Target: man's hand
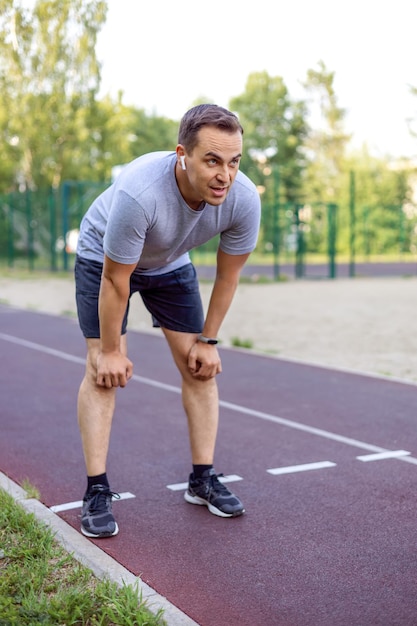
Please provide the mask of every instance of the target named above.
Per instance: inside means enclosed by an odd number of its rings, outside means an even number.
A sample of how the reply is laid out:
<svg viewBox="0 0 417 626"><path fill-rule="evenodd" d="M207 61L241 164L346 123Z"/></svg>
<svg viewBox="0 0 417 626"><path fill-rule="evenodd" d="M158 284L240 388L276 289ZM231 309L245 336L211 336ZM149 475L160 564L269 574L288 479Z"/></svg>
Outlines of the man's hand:
<svg viewBox="0 0 417 626"><path fill-rule="evenodd" d="M188 366L189 370L194 377L204 381L214 377L222 371L221 361L217 350L215 346L197 341L192 347L188 357Z"/></svg>
<svg viewBox="0 0 417 626"><path fill-rule="evenodd" d="M125 387L127 383L132 376L133 372L133 364L128 358L119 352L113 353L106 353L100 352L97 358L97 385L103 387L109 388L116 387Z"/></svg>

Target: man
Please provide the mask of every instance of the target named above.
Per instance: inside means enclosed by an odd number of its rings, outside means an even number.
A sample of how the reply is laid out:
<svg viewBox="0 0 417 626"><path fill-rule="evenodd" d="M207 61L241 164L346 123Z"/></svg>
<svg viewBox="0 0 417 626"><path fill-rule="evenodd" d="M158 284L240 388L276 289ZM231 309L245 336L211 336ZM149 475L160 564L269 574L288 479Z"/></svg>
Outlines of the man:
<svg viewBox="0 0 417 626"><path fill-rule="evenodd" d="M216 375L221 372L221 362L216 346L219 329L232 301L242 267L256 244L260 217L260 200L255 185L239 170L243 130L236 116L218 105L199 105L187 112L181 121L176 151L154 153L142 156L125 167L111 186L96 199L82 220L75 269L78 316L87 344L86 372L79 391L78 416L87 474L87 489L83 500L81 530L88 537L107 537L117 534L118 527L112 512L112 495L106 473L106 463L117 387L124 387L132 376L132 363L127 356L126 329L129 297L138 290L155 324L162 329L182 378L182 397L188 423L193 468L185 496L187 502L207 506L210 512L221 517L235 517L245 512L241 501L220 482L213 466L219 407ZM220 233L216 276L207 313L204 317L196 274L188 254L191 249L205 242Z"/></svg>

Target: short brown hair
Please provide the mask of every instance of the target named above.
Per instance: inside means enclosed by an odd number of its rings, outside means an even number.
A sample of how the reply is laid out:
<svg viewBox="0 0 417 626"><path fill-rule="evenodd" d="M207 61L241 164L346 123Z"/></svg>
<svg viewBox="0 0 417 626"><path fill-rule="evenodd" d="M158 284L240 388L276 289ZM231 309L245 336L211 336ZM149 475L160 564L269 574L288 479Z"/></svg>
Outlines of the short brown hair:
<svg viewBox="0 0 417 626"><path fill-rule="evenodd" d="M200 129L205 126L212 126L233 134L238 131L243 134L243 129L236 115L230 111L224 108L214 104L202 104L194 107L185 113L180 123L178 138L178 143L184 146L187 151L192 152L197 142L197 136Z"/></svg>

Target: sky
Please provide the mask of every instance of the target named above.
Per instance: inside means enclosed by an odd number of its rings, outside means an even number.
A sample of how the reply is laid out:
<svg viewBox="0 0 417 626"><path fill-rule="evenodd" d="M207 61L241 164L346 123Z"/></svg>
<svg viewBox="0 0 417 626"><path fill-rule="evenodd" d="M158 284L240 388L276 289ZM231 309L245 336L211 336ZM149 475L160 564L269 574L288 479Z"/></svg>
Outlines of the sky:
<svg viewBox="0 0 417 626"><path fill-rule="evenodd" d="M327 69L335 73L334 86L339 106L346 109L345 130L353 134L352 148L359 148L365 143L374 156L417 157L417 138L411 138L405 119L414 117L417 132L417 95L411 95L410 86L417 87L417 51L416 40L417 2L413 0L294 0L212 0L206 3L195 0L108 0L107 21L99 36L96 53L102 64L101 96L108 93L115 96L121 89L124 103L176 120L201 97L227 107L230 99L244 92L247 79L251 73L265 71L272 77L281 75L293 99L303 98L301 83L306 77L307 71L323 61Z"/></svg>

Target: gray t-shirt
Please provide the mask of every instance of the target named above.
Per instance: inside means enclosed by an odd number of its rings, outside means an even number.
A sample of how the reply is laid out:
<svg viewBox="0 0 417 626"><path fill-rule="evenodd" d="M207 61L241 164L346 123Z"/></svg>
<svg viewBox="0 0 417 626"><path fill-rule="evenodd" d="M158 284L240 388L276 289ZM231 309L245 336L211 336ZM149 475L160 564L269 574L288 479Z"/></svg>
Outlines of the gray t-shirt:
<svg viewBox="0 0 417 626"><path fill-rule="evenodd" d="M102 262L104 253L115 262L126 264L138 263L136 272L151 274L163 274L189 262L188 251L220 234L220 250L232 255L247 254L255 248L258 236L260 217L260 199L256 187L240 170L223 204L216 206L205 204L201 210L193 210L186 204L179 191L175 176L176 152L156 152L140 157L124 167L114 183L95 200L85 215L81 223L77 254L82 257Z"/></svg>

